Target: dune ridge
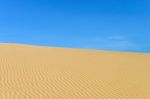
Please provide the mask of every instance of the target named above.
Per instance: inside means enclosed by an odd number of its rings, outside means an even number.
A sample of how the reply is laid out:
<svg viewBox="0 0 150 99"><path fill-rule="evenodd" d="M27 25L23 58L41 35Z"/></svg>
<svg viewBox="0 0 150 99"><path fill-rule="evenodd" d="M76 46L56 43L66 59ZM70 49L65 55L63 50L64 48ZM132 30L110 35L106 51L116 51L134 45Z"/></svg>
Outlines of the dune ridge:
<svg viewBox="0 0 150 99"><path fill-rule="evenodd" d="M119 52L103 51L85 50L50 47L43 47L15 44L0 44L0 99L150 99L150 54L138 53L129 53Z"/></svg>

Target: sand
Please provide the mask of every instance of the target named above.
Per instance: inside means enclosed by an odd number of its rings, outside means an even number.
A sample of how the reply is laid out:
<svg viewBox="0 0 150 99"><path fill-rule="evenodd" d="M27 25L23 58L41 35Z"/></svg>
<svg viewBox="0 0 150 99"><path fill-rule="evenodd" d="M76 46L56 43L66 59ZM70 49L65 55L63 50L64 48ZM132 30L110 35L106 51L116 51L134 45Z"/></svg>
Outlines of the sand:
<svg viewBox="0 0 150 99"><path fill-rule="evenodd" d="M117 52L105 51L87 50L63 48L47 47L42 47L25 45L15 44L0 44L0 99L150 99L150 54L138 53Z"/></svg>

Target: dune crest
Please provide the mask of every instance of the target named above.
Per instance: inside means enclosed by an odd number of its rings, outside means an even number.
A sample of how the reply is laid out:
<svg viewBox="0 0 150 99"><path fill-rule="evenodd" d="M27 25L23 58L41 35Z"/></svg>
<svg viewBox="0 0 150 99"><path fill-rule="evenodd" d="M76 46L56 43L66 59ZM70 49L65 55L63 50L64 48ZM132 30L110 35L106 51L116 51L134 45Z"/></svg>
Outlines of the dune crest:
<svg viewBox="0 0 150 99"><path fill-rule="evenodd" d="M111 52L107 51L94 51L90 50L70 49L65 48L45 47L40 47L24 45L10 44L0 44L0 99L150 99L150 54L138 53Z"/></svg>

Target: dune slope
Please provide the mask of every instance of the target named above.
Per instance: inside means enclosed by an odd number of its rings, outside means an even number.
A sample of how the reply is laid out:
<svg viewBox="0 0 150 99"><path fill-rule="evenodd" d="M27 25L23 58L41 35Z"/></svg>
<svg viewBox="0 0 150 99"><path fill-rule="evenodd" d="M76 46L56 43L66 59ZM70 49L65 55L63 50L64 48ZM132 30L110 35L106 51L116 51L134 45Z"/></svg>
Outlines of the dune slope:
<svg viewBox="0 0 150 99"><path fill-rule="evenodd" d="M136 53L111 52L107 51L94 51L90 50L70 49L63 48L43 47L38 47L25 45L5 44L0 44L0 99L150 99L150 54Z"/></svg>

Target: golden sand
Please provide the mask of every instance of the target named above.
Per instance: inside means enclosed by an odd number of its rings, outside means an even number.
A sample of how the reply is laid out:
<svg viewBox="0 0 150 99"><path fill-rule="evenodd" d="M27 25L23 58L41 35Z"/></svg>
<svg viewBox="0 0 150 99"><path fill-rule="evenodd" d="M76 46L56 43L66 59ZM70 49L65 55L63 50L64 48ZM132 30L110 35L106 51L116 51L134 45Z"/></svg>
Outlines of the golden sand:
<svg viewBox="0 0 150 99"><path fill-rule="evenodd" d="M60 48L50 47L38 47L26 45L4 44L0 44L0 99L150 99L150 54L138 53L129 53L119 52L101 51L88 50L74 49Z"/></svg>

